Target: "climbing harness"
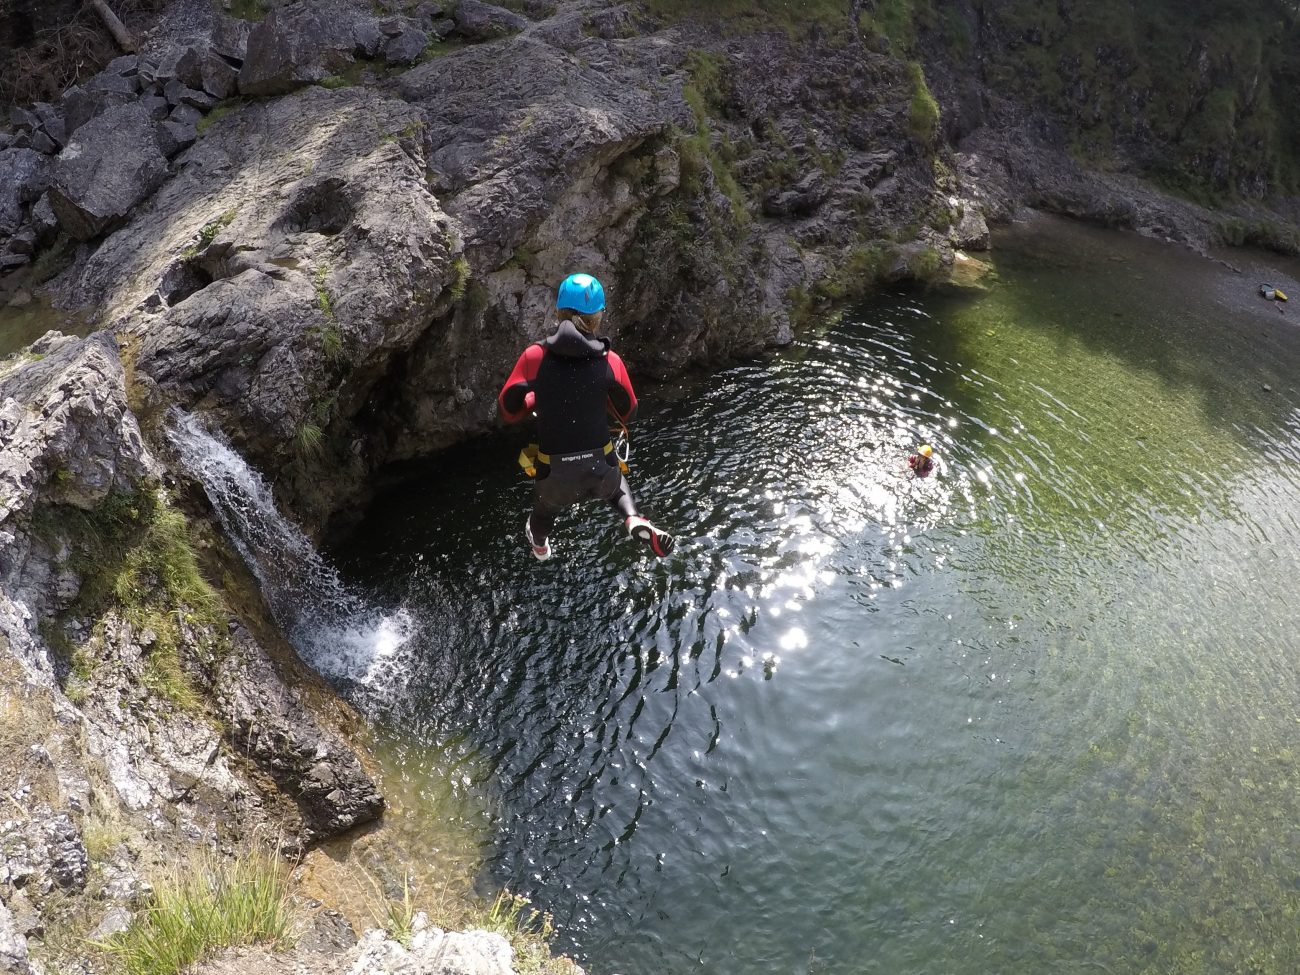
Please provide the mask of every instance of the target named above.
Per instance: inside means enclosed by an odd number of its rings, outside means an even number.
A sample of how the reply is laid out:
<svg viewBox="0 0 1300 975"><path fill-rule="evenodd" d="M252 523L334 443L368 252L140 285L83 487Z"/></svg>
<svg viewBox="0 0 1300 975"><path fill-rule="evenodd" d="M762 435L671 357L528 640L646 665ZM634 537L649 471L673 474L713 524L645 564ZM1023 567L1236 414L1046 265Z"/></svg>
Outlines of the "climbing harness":
<svg viewBox="0 0 1300 975"><path fill-rule="evenodd" d="M529 478L537 478L537 464L551 465L552 456L541 451L538 444L532 443L521 449L518 458L518 464ZM606 443L601 450L602 454L607 456L617 449L613 441ZM623 455L618 458L621 471L625 474L628 469ZM626 444L626 438L621 434L620 438Z"/></svg>

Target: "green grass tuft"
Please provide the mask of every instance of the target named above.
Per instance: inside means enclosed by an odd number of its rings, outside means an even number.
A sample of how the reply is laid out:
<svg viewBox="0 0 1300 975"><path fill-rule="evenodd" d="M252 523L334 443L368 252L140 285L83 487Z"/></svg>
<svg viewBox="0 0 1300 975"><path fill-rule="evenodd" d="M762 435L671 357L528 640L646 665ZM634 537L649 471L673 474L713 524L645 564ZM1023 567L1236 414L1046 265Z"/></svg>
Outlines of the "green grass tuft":
<svg viewBox="0 0 1300 975"><path fill-rule="evenodd" d="M134 919L128 929L104 945L126 975L176 975L219 949L230 946L262 943L286 948L292 918L290 872L286 866L264 853L249 852L232 861L208 860L197 872L183 876L179 872L157 887L150 907Z"/></svg>
<svg viewBox="0 0 1300 975"><path fill-rule="evenodd" d="M463 254L458 256L452 261L453 279L450 285L450 294L454 301L460 301L465 297L472 275L472 270L467 259Z"/></svg>
<svg viewBox="0 0 1300 975"><path fill-rule="evenodd" d="M323 430L319 425L310 421L301 424L297 429L296 440L300 454L316 454L320 452L323 439Z"/></svg>
<svg viewBox="0 0 1300 975"><path fill-rule="evenodd" d="M193 243L182 253L182 257L188 260L195 258L211 244L221 230L232 222L238 214L238 208L231 208L207 223L202 227L196 236Z"/></svg>

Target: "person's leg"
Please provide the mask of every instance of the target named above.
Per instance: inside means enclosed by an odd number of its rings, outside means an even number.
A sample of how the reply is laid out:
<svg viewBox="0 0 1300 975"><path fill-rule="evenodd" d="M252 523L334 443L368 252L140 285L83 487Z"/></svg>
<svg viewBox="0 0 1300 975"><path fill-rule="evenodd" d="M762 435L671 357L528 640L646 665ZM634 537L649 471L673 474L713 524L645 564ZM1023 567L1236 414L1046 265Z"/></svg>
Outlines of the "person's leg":
<svg viewBox="0 0 1300 975"><path fill-rule="evenodd" d="M573 486L567 482L562 473L558 475L548 465L540 465L538 478L534 482L535 497L533 510L526 521L526 535L536 557L541 560L549 559L551 553L549 538L558 514L574 501Z"/></svg>
<svg viewBox="0 0 1300 975"><path fill-rule="evenodd" d="M675 537L657 528L648 520L638 514L630 486L626 478L615 467L604 474L602 495L622 518L629 535L645 544L659 557L665 557L674 549Z"/></svg>
<svg viewBox="0 0 1300 975"><path fill-rule="evenodd" d="M608 496L608 502L624 520L634 517L638 514L630 486L625 476L620 475L613 494Z"/></svg>

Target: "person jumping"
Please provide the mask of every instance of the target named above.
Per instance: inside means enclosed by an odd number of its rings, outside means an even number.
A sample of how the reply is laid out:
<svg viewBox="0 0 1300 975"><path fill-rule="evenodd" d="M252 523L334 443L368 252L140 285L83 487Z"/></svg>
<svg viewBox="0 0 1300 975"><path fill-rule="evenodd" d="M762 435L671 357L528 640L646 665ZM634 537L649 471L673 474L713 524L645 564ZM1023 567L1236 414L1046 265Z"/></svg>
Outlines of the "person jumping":
<svg viewBox="0 0 1300 975"><path fill-rule="evenodd" d="M655 555L662 558L672 552L676 539L638 514L629 484L621 472L608 426L607 412L626 424L637 410L637 399L623 362L599 333L605 309L604 289L595 277L581 273L568 276L558 288L555 330L547 338L524 349L498 397L500 413L508 423L519 422L531 411L537 416L538 436L534 508L525 524L525 534L537 560L551 558L550 534L558 513L582 499L605 499L623 518L628 535L648 546Z"/></svg>

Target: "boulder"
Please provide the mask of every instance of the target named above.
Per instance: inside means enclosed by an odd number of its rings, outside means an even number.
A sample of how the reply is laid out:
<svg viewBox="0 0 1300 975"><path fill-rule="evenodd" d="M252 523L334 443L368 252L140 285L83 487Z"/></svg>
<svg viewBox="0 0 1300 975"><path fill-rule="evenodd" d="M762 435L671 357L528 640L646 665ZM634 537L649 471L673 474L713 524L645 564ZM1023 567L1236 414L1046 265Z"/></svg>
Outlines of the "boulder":
<svg viewBox="0 0 1300 975"><path fill-rule="evenodd" d="M50 202L48 191L33 205L30 216L32 227L35 233L38 246L44 247L54 240L58 232L59 224Z"/></svg>
<svg viewBox="0 0 1300 975"><path fill-rule="evenodd" d="M62 337L43 346L44 358L0 379L0 441L6 445L0 457L0 523L15 510L32 505L38 493L47 490L60 502L91 509L114 490L131 491L136 481L153 471L135 419L127 408L124 373L113 337L104 331L81 340Z"/></svg>
<svg viewBox="0 0 1300 975"><path fill-rule="evenodd" d="M69 139L80 127L109 109L131 103L134 98L134 93L100 91L74 85L63 93L60 100L60 111L64 119L66 130L66 135Z"/></svg>
<svg viewBox="0 0 1300 975"><path fill-rule="evenodd" d="M200 110L188 104L177 104L168 115L169 120L183 125L196 126L204 115Z"/></svg>
<svg viewBox="0 0 1300 975"><path fill-rule="evenodd" d="M195 125L169 119L158 124L156 131L157 140L164 155L170 158L191 145L197 140L198 135Z"/></svg>
<svg viewBox="0 0 1300 975"><path fill-rule="evenodd" d="M200 72L200 83L202 90L219 100L227 98L237 93L239 70L224 58L214 53L203 60Z"/></svg>
<svg viewBox="0 0 1300 975"><path fill-rule="evenodd" d="M39 128L39 120L35 113L17 105L12 105L9 110L9 118L10 124L13 128L29 132Z"/></svg>
<svg viewBox="0 0 1300 975"><path fill-rule="evenodd" d="M0 151L0 234L10 235L16 232L24 221L24 205L35 202L49 186L51 164L47 157L30 148L11 148Z"/></svg>
<svg viewBox="0 0 1300 975"><path fill-rule="evenodd" d="M414 28L410 28L389 39L384 47L384 59L392 63L407 64L416 62L424 52L429 42L429 37L424 31Z"/></svg>
<svg viewBox="0 0 1300 975"><path fill-rule="evenodd" d="M990 246L990 230L983 214L975 203L966 201L963 211L954 228L953 239L955 247L971 250L986 251Z"/></svg>
<svg viewBox="0 0 1300 975"><path fill-rule="evenodd" d="M40 130L30 133L30 138L31 148L45 155L53 155L58 152L59 146L48 134Z"/></svg>
<svg viewBox="0 0 1300 975"><path fill-rule="evenodd" d="M453 15L458 34L471 41L486 41L508 36L520 32L528 26L529 22L525 17L512 11L476 0L462 0L456 5Z"/></svg>
<svg viewBox="0 0 1300 975"><path fill-rule="evenodd" d="M65 122L57 110L51 104L42 102L35 105L33 111L39 120L41 129L55 142L60 146L66 145L68 135Z"/></svg>
<svg viewBox="0 0 1300 975"><path fill-rule="evenodd" d="M375 19L341 5L298 2L272 11L268 17L253 28L249 36L245 59L239 74L239 91L250 96L284 94L343 70L353 59L354 53L371 51L383 37L375 28Z"/></svg>
<svg viewBox="0 0 1300 975"><path fill-rule="evenodd" d="M102 74L124 77L133 77L139 74L140 60L137 55L131 54L121 56L113 60L103 69Z"/></svg>
<svg viewBox="0 0 1300 975"><path fill-rule="evenodd" d="M166 161L158 145L149 111L137 102L111 109L79 128L55 164L51 192L51 203L62 225L77 240L89 240L125 220L135 206L149 196L165 181L168 172Z"/></svg>
<svg viewBox="0 0 1300 975"><path fill-rule="evenodd" d="M144 106L150 117L157 121L167 118L171 108L171 104L165 97L158 95L149 95L140 99L140 104Z"/></svg>
<svg viewBox="0 0 1300 975"><path fill-rule="evenodd" d="M125 76L109 72L103 72L94 76L85 83L86 90L93 92L133 95L140 91L140 80L138 75Z"/></svg>

